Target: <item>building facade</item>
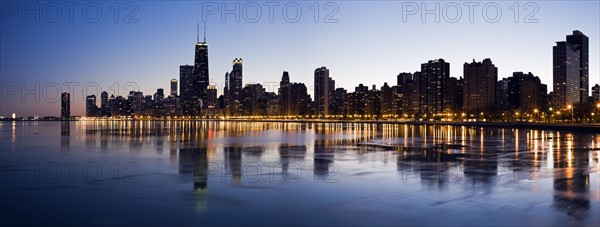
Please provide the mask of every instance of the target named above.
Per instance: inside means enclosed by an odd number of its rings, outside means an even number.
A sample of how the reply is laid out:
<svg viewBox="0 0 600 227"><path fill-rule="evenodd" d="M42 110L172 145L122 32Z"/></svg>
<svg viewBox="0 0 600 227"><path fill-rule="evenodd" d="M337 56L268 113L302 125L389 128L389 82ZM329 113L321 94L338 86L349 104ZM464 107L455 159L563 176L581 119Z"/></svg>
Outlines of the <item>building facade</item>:
<svg viewBox="0 0 600 227"><path fill-rule="evenodd" d="M70 118L70 93L66 92L63 92L61 95L61 119L64 120L69 120Z"/></svg>
<svg viewBox="0 0 600 227"><path fill-rule="evenodd" d="M566 39L567 43L570 43L575 49L579 51L579 84L580 102L584 102L588 99L589 93L589 38L580 31L576 30L571 35L567 35Z"/></svg>
<svg viewBox="0 0 600 227"><path fill-rule="evenodd" d="M198 111L194 106L195 101L196 103L195 96L196 98L194 86L195 80L194 73L194 66L188 65L180 65L180 92L181 102L182 114L189 116L196 115Z"/></svg>
<svg viewBox="0 0 600 227"><path fill-rule="evenodd" d="M96 96L94 95L89 95L87 96L86 97L86 116L89 117L96 117L97 115L97 111Z"/></svg>
<svg viewBox="0 0 600 227"><path fill-rule="evenodd" d="M232 63L232 71L227 75L228 77L228 99L231 105L236 102L240 103L242 99L243 79L243 63L242 59L235 58Z"/></svg>
<svg viewBox="0 0 600 227"><path fill-rule="evenodd" d="M178 95L178 91L177 86L178 80L176 79L171 79L170 84L170 95L174 97L176 97Z"/></svg>
<svg viewBox="0 0 600 227"><path fill-rule="evenodd" d="M319 67L314 72L314 99L316 106L316 114L321 115L319 116L325 117L329 115L329 109L330 99L332 95L333 89L331 89L335 87L334 82L329 75L329 70L325 67Z"/></svg>
<svg viewBox="0 0 600 227"><path fill-rule="evenodd" d="M198 40L195 46L195 58L193 71L194 75L194 92L197 98L202 99L200 100L206 101L207 95L207 88L209 84L209 76L208 53L208 45L206 41L200 42Z"/></svg>
<svg viewBox="0 0 600 227"><path fill-rule="evenodd" d="M573 45L567 42L557 42L556 46L553 47L553 85L554 97L553 101L556 108L564 108L570 105L573 105L580 102L581 95L580 84L581 86L580 75L580 51Z"/></svg>
<svg viewBox="0 0 600 227"><path fill-rule="evenodd" d="M434 60L431 60L426 63L421 64L421 71L419 76L414 78L419 88L420 105L419 110L421 114L441 114L444 110L444 83L450 76L450 64L444 61L444 59L438 59Z"/></svg>
<svg viewBox="0 0 600 227"><path fill-rule="evenodd" d="M596 85L592 87L592 98L594 101L595 102L600 102L600 85L596 84Z"/></svg>
<svg viewBox="0 0 600 227"><path fill-rule="evenodd" d="M477 63L474 59L472 63L464 63L464 94L463 98L464 110L468 113L476 113L490 109L496 103L496 87L498 70L489 58Z"/></svg>

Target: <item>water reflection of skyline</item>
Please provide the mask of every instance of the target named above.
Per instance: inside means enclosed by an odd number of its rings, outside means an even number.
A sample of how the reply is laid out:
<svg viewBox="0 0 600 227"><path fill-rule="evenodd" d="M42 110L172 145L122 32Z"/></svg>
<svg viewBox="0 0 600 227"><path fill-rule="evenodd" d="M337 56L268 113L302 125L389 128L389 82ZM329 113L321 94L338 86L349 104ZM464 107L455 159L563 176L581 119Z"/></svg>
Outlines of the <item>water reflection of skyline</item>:
<svg viewBox="0 0 600 227"><path fill-rule="evenodd" d="M590 208L590 181L589 176L590 159L585 158L586 152L579 150L573 150L569 145L566 154L557 151L554 158L554 167L553 187L554 191L553 198L553 205L558 209L563 211L570 216L572 216L579 220L588 215L588 212Z"/></svg>
<svg viewBox="0 0 600 227"><path fill-rule="evenodd" d="M390 151L396 155L396 170L404 177L419 179L421 185L433 189L445 189L450 184L460 182L467 187L475 187L479 190L490 190L505 181L524 182L536 182L546 177L552 178L553 208L580 220L590 214L590 172L598 172L598 160L600 156L600 135L550 131L501 128L485 128L458 126L443 126L334 123L308 123L210 122L192 121L171 122L150 121L146 122L63 122L60 126L60 146L62 151L68 151L74 140L83 142L88 149L96 147L105 152L111 152L114 147L126 147L131 152L140 152L151 146L157 153L168 152L170 159L177 160L181 176L192 176L193 191L204 191L210 188L209 166L211 162L222 163L227 183L244 184L244 164L253 161L276 162L280 164L279 173L286 174L292 164L303 163L314 168L312 172L316 177L325 177L332 172L332 165L336 165L337 154L363 152L361 148L369 148L367 152ZM359 147L353 150L348 147ZM375 158L380 156L364 156Z"/></svg>

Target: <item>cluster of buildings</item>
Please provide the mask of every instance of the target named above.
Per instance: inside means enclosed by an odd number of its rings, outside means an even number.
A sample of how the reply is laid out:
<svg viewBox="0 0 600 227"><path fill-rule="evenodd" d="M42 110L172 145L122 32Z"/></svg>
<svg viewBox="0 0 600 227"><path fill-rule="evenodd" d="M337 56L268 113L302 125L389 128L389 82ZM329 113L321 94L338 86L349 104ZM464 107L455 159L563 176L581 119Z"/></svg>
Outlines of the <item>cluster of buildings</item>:
<svg viewBox="0 0 600 227"><path fill-rule="evenodd" d="M462 77L450 77L450 64L443 59L435 59L421 64L420 71L399 73L395 86L385 83L380 88L360 84L350 91L338 86L326 67L320 67L314 70L314 82L312 86L290 81L290 74L284 71L278 87L255 84L243 84L243 60L237 58L232 61L232 71L225 73L225 81L221 95L217 96L217 85L209 83L208 56L208 45L205 39L196 43L194 65L181 65L179 81L172 78L168 97L160 87L153 95L146 95L138 91L131 91L127 97L108 95L107 91L101 93L99 107L95 95L86 96L86 113L87 117L138 118L201 118L232 117L251 118L256 117L289 118L403 119L458 119L475 118L511 120L529 116L551 117L556 112L586 103L594 105L600 101L600 85L592 87L592 96L589 96L589 52L588 37L579 31L575 31L563 41L557 42L553 49L553 91L548 94L548 86L532 73L514 72L510 77L498 79L498 69L490 58L464 63ZM69 94L63 92L61 118L70 118Z"/></svg>

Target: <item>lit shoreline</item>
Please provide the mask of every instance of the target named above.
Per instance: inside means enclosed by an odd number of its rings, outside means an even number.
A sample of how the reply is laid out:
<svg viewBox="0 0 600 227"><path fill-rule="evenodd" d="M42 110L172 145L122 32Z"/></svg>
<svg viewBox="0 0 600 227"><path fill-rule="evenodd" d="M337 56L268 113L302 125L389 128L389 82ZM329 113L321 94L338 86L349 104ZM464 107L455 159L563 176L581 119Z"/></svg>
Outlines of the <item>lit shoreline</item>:
<svg viewBox="0 0 600 227"><path fill-rule="evenodd" d="M546 130L570 131L583 132L600 133L600 123L558 123L554 122L550 123L544 122L527 122L523 121L519 122L481 121L477 122L469 121L424 121L402 120L359 120L337 119L269 119L263 118L259 119L255 118L209 118L187 119L183 118L173 119L152 118L142 119L129 118L115 119L89 119L72 119L68 120L54 119L50 120L46 119L29 120L23 119L1 119L0 122L9 122L14 121L27 122L44 121L79 122L100 122L123 121L157 121L186 121L241 122L254 122L306 123L321 123L334 124L338 123L347 124L351 124L355 123L362 124L385 124L430 125L445 125L456 126L479 127L515 128Z"/></svg>

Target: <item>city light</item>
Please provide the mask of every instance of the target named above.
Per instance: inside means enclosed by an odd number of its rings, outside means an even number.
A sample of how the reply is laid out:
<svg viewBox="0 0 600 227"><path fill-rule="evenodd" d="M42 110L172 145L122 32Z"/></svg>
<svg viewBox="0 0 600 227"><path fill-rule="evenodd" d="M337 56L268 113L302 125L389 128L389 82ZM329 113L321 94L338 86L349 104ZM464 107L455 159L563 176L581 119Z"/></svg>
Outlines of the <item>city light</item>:
<svg viewBox="0 0 600 227"><path fill-rule="evenodd" d="M600 94L598 58L600 0L590 1L232 1L25 1L7 0L2 2L1 48L0 177L0 227L53 225L98 226L296 226L600 226Z"/></svg>

